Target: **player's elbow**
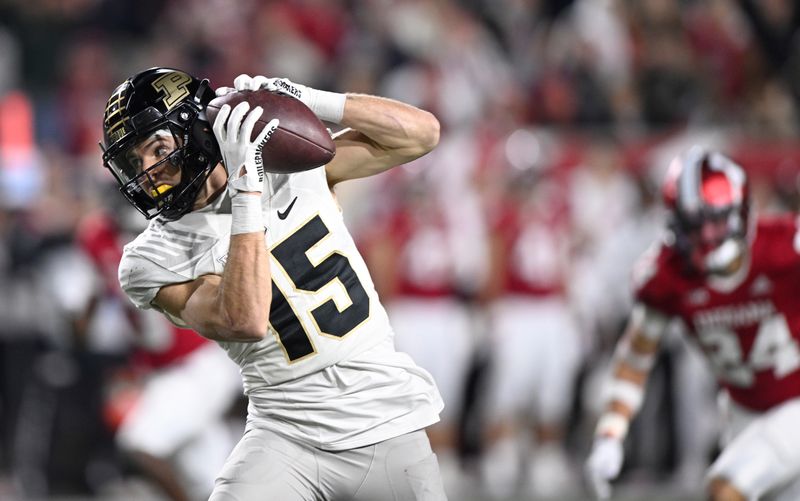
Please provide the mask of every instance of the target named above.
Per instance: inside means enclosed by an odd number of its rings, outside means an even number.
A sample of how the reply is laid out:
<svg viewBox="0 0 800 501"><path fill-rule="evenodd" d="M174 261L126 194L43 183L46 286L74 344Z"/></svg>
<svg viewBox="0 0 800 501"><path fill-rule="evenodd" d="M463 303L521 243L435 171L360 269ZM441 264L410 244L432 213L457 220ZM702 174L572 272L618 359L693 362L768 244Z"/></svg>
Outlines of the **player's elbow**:
<svg viewBox="0 0 800 501"><path fill-rule="evenodd" d="M406 124L404 128L405 137L402 145L392 148L392 154L403 163L412 161L427 154L431 151L438 145L440 132L440 125L438 119L432 114L423 110L417 110L413 121Z"/></svg>
<svg viewBox="0 0 800 501"><path fill-rule="evenodd" d="M420 151L420 156L425 154L433 150L438 145L440 136L440 124L437 118L431 113L420 109L418 144Z"/></svg>
<svg viewBox="0 0 800 501"><path fill-rule="evenodd" d="M262 314L240 314L226 315L224 330L225 334L224 336L227 340L239 342L257 342L262 340L267 335L269 322L268 315Z"/></svg>
<svg viewBox="0 0 800 501"><path fill-rule="evenodd" d="M253 326L245 325L233 327L226 329L225 339L231 341L248 343L253 342L258 342L264 339L266 335L267 329L266 325L263 329L254 324Z"/></svg>

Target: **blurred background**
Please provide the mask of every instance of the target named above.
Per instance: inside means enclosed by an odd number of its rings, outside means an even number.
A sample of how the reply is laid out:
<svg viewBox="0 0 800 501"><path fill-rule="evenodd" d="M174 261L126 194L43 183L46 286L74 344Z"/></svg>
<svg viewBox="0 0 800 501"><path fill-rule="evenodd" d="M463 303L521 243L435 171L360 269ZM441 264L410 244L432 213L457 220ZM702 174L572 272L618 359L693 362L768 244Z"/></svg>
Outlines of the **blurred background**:
<svg viewBox="0 0 800 501"><path fill-rule="evenodd" d="M434 374L447 403L442 423L430 431L452 499L589 499L580 475L602 401L601 380L631 305L629 276L636 259L664 228L658 187L670 158L693 143L719 149L741 163L752 176L759 211L797 210L800 146L796 140L800 119L800 5L789 0L1 0L0 15L0 499L167 499L145 465L135 460L137 442L121 431L148 382L175 370L203 344L155 319L133 312L114 284L120 245L146 222L125 203L100 160L101 116L109 93L126 77L150 66L172 66L209 79L214 87L229 85L239 73L281 76L322 89L385 95L431 110L442 123L441 145L428 156L374 178L347 183L336 189L349 226L361 248L396 329L398 346ZM714 385L702 360L678 334L668 337L649 385L646 403L626 444L626 463L616 489L617 499L701 499L703 472L718 451ZM193 499L202 499L201 463L216 464L225 453L182 454L190 438L177 434L170 445L149 451L173 466ZM239 438L246 405L235 390L214 407L213 439L224 452Z"/></svg>

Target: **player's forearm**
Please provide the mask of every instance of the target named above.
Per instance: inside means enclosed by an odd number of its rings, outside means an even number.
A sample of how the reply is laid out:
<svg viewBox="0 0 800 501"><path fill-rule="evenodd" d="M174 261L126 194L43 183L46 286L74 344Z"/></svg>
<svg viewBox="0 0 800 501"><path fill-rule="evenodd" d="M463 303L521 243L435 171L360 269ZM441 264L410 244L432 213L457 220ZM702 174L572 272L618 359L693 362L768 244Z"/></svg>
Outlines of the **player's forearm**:
<svg viewBox="0 0 800 501"><path fill-rule="evenodd" d="M658 348L658 341L646 338L638 326L634 325L628 328L618 344L614 354L611 376L606 387L606 405L605 410L598 423L596 430L596 435L616 438L623 440L627 434L629 423L636 416L644 400L646 383L655 360Z"/></svg>
<svg viewBox="0 0 800 501"><path fill-rule="evenodd" d="M220 334L229 340L244 341L258 341L266 335L268 326L271 297L271 277L268 256L263 233L254 232L235 235L232 234L228 257L223 274L218 299L218 305L224 329Z"/></svg>
<svg viewBox="0 0 800 501"><path fill-rule="evenodd" d="M259 341L267 334L271 288L271 279L264 233L265 225L262 201L265 181L262 160L262 150L279 123L275 118L261 129L253 140L254 127L264 111L260 105L250 110L248 102L240 102L232 110L229 105L223 105L214 121L213 127L228 174L227 190L231 201L231 216L230 241L227 259L217 294L217 300L223 335L239 341Z"/></svg>
<svg viewBox="0 0 800 501"><path fill-rule="evenodd" d="M239 75L234 82L235 89L240 91L263 88L289 95L303 102L321 120L339 124L359 132L371 140L372 146L390 152L390 156L399 163L406 162L430 152L439 142L439 122L432 114L416 107L387 98L353 93L345 94L320 90L296 83L284 78L269 78L262 76Z"/></svg>
<svg viewBox="0 0 800 501"><path fill-rule="evenodd" d="M634 369L624 362L619 362L614 366L613 375L609 382L607 387L606 412L615 412L624 416L629 419L633 419L640 409L644 394L649 372Z"/></svg>
<svg viewBox="0 0 800 501"><path fill-rule="evenodd" d="M240 192L235 193L232 197L231 237L227 259L218 291L216 305L218 309L221 328L219 334L230 340L241 341L259 341L267 334L269 311L271 297L271 279L268 256L264 234L264 226L260 192Z"/></svg>
<svg viewBox="0 0 800 501"><path fill-rule="evenodd" d="M424 155L433 149L439 142L439 123L433 114L410 105L386 98L360 94L347 94L344 111L341 124L359 131L373 141L376 145L408 160Z"/></svg>

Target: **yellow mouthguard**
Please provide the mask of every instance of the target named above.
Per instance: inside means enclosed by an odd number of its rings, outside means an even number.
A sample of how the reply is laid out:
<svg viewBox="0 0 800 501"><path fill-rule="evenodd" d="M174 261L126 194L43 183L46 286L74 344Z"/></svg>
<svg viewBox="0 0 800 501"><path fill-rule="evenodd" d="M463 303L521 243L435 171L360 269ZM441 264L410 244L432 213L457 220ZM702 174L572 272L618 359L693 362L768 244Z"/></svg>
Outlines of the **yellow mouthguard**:
<svg viewBox="0 0 800 501"><path fill-rule="evenodd" d="M171 189L173 186L165 184L163 185L158 186L151 190L151 195L154 197L158 196Z"/></svg>

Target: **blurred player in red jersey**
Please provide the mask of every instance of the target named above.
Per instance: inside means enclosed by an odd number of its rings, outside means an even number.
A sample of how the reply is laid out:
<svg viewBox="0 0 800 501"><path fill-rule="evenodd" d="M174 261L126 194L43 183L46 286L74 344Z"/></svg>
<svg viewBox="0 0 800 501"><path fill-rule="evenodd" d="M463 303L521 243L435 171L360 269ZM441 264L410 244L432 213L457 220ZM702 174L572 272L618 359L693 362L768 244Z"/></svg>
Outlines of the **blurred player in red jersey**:
<svg viewBox="0 0 800 501"><path fill-rule="evenodd" d="M454 222L446 212L440 191L429 177L419 173L396 179L398 186L397 205L391 211L370 244L370 260L382 297L386 297L386 307L394 330L397 349L409 354L434 377L445 404L441 421L427 429L432 446L438 457L447 492L456 492L463 479L458 458L458 427L467 375L474 345L470 314L466 305L459 297L462 292L456 261L468 252L479 252L482 242L474 242L470 249L456 244Z"/></svg>
<svg viewBox="0 0 800 501"><path fill-rule="evenodd" d="M612 376L607 385L607 406L597 425L594 444L586 465L587 476L598 498L610 496L609 482L618 476L623 462L623 443L629 423L643 402L645 382L652 367L664 330L671 321L678 321L699 344L712 367L720 386L723 423L722 452L707 472L707 497L713 501L726 501L766 499L782 501L800 499L800 433L796 430L800 417L800 307L800 239L796 214L756 218L751 215L748 178L742 168L721 154L694 147L672 161L664 188L664 198L670 213L669 235L643 256L634 273L636 303L627 328L615 351Z"/></svg>
<svg viewBox="0 0 800 501"><path fill-rule="evenodd" d="M100 211L84 218L77 233L77 244L92 266L98 286L84 292L88 301L83 313L86 337L132 335L132 348L129 366L121 370L108 385L104 419L114 431L117 446L132 459L142 473L155 482L169 498L175 501L207 498L211 491L215 478L236 441L225 422L225 415L242 391L241 378L237 368L222 350L209 340L188 329L177 328L156 312L137 310L124 296L117 279L117 268L122 255L122 246L128 239L120 224L129 209L123 208L113 216Z"/></svg>
<svg viewBox="0 0 800 501"><path fill-rule="evenodd" d="M569 216L562 188L556 179L541 166L522 169L508 177L506 195L501 198L492 230L492 268L487 289L488 294L492 358L487 390L487 448L482 461L482 476L487 492L494 497L505 498L513 492L519 482L527 477L530 493L541 496L551 496L563 493L573 479L563 446L564 426L572 400L572 389L580 357L579 337L567 300L567 277L569 266ZM527 475L520 472L526 450L526 432L530 432L534 444Z"/></svg>

